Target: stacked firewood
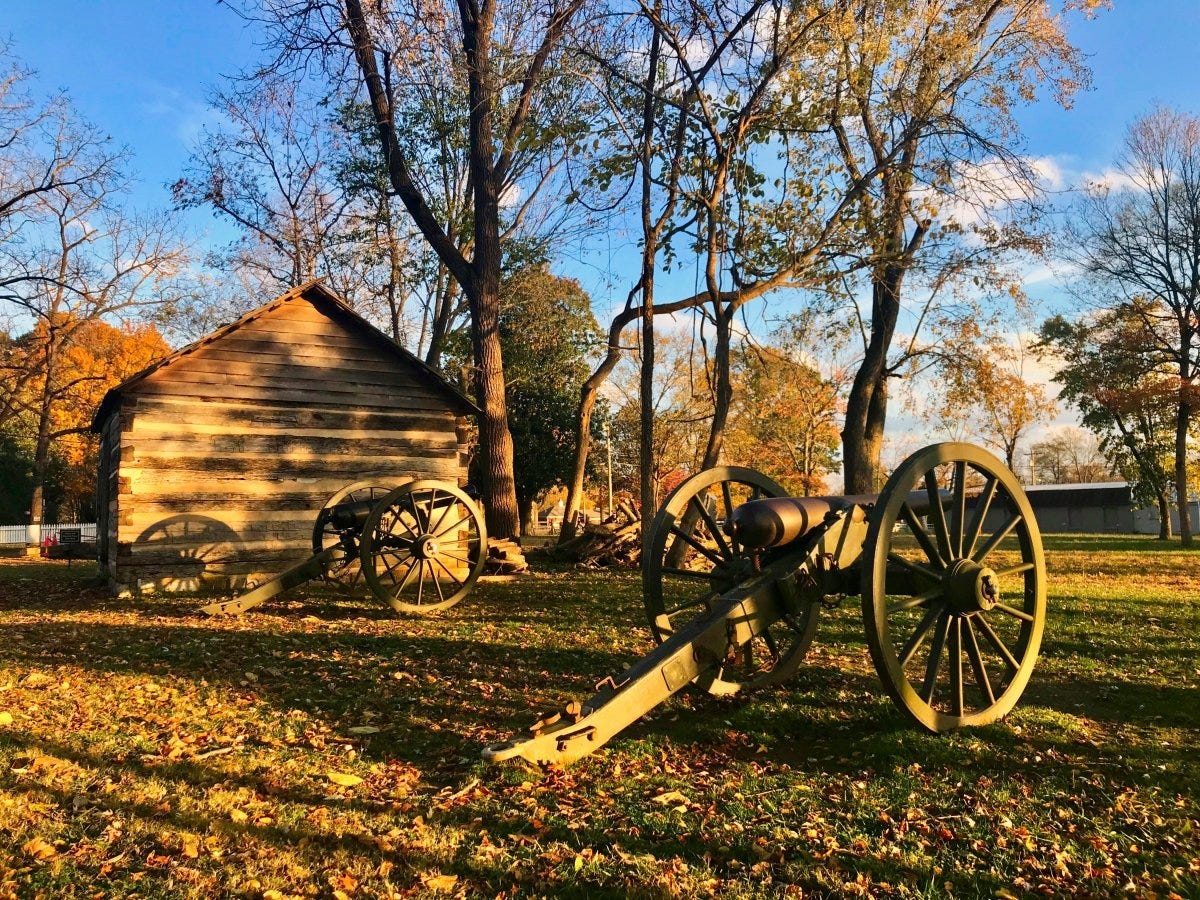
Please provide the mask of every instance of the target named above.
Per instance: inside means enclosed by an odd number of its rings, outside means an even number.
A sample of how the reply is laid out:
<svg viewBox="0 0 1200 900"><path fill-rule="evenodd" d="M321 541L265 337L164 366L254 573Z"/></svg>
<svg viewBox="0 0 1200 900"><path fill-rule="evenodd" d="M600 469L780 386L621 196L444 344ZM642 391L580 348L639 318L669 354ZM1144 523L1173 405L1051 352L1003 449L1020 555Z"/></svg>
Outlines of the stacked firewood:
<svg viewBox="0 0 1200 900"><path fill-rule="evenodd" d="M488 542L488 551L484 566L484 575L506 575L519 574L528 571L529 567L521 547L516 541L509 539L499 539L491 538Z"/></svg>
<svg viewBox="0 0 1200 900"><path fill-rule="evenodd" d="M642 539L640 517L634 507L628 502L621 502L612 515L601 522L585 525L576 537L565 543L554 548L553 556L558 559L575 563L582 568L635 567L640 563Z"/></svg>

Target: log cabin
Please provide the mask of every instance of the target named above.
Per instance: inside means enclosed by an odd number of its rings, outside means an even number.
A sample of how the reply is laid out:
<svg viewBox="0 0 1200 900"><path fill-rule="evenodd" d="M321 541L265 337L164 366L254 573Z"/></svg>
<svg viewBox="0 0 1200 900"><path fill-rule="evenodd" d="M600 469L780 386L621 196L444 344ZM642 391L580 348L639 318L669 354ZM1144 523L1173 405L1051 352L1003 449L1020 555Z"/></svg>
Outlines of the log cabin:
<svg viewBox="0 0 1200 900"><path fill-rule="evenodd" d="M98 489L100 567L114 592L135 594L155 590L234 590L259 582L310 554L313 520L328 498L344 485L367 476L434 478L457 484L466 483L468 417L478 412L472 401L437 372L368 323L318 280L299 286L156 363L107 392L93 420L92 429L100 435Z"/></svg>

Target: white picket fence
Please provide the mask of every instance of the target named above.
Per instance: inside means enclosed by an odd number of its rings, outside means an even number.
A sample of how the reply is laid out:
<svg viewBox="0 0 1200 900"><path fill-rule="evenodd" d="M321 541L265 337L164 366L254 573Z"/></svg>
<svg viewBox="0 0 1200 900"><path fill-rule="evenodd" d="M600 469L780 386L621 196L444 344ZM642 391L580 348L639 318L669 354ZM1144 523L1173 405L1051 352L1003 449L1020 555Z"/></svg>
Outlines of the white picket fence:
<svg viewBox="0 0 1200 900"><path fill-rule="evenodd" d="M97 525L93 523L78 524L70 523L62 524L44 524L40 526L20 525L12 525L0 526L0 546L16 546L39 545L48 536L61 540L59 535L62 529L78 529L81 533L81 540L85 542L96 541Z"/></svg>

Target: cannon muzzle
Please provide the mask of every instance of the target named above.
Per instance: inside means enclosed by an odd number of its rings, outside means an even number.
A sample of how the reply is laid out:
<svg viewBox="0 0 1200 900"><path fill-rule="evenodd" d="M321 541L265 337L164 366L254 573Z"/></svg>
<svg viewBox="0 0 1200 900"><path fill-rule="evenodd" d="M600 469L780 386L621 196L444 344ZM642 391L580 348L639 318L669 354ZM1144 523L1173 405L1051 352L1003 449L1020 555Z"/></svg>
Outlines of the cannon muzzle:
<svg viewBox="0 0 1200 900"><path fill-rule="evenodd" d="M327 510L328 521L337 530L350 530L361 531L376 501L374 498L361 500L343 502L334 505Z"/></svg>

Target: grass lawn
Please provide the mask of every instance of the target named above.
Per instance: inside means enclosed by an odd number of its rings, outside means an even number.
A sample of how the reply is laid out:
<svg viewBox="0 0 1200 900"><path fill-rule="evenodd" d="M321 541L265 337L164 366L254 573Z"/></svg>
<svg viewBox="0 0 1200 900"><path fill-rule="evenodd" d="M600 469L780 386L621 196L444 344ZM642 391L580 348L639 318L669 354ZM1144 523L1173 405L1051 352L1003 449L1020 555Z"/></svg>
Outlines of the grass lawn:
<svg viewBox="0 0 1200 900"><path fill-rule="evenodd" d="M30 897L747 896L1200 896L1200 555L1149 539L1065 536L1048 538L1050 611L1041 661L1021 704L1003 723L937 738L917 731L889 706L869 662L855 597L825 614L806 666L792 685L737 702L686 693L592 757L566 770L486 767L478 759L482 745L504 739L650 649L635 575L555 572L488 586L440 618L396 620L382 606L313 588L238 618L207 619L193 599L115 600L90 584L89 566L0 559L0 866L0 897Z"/></svg>

